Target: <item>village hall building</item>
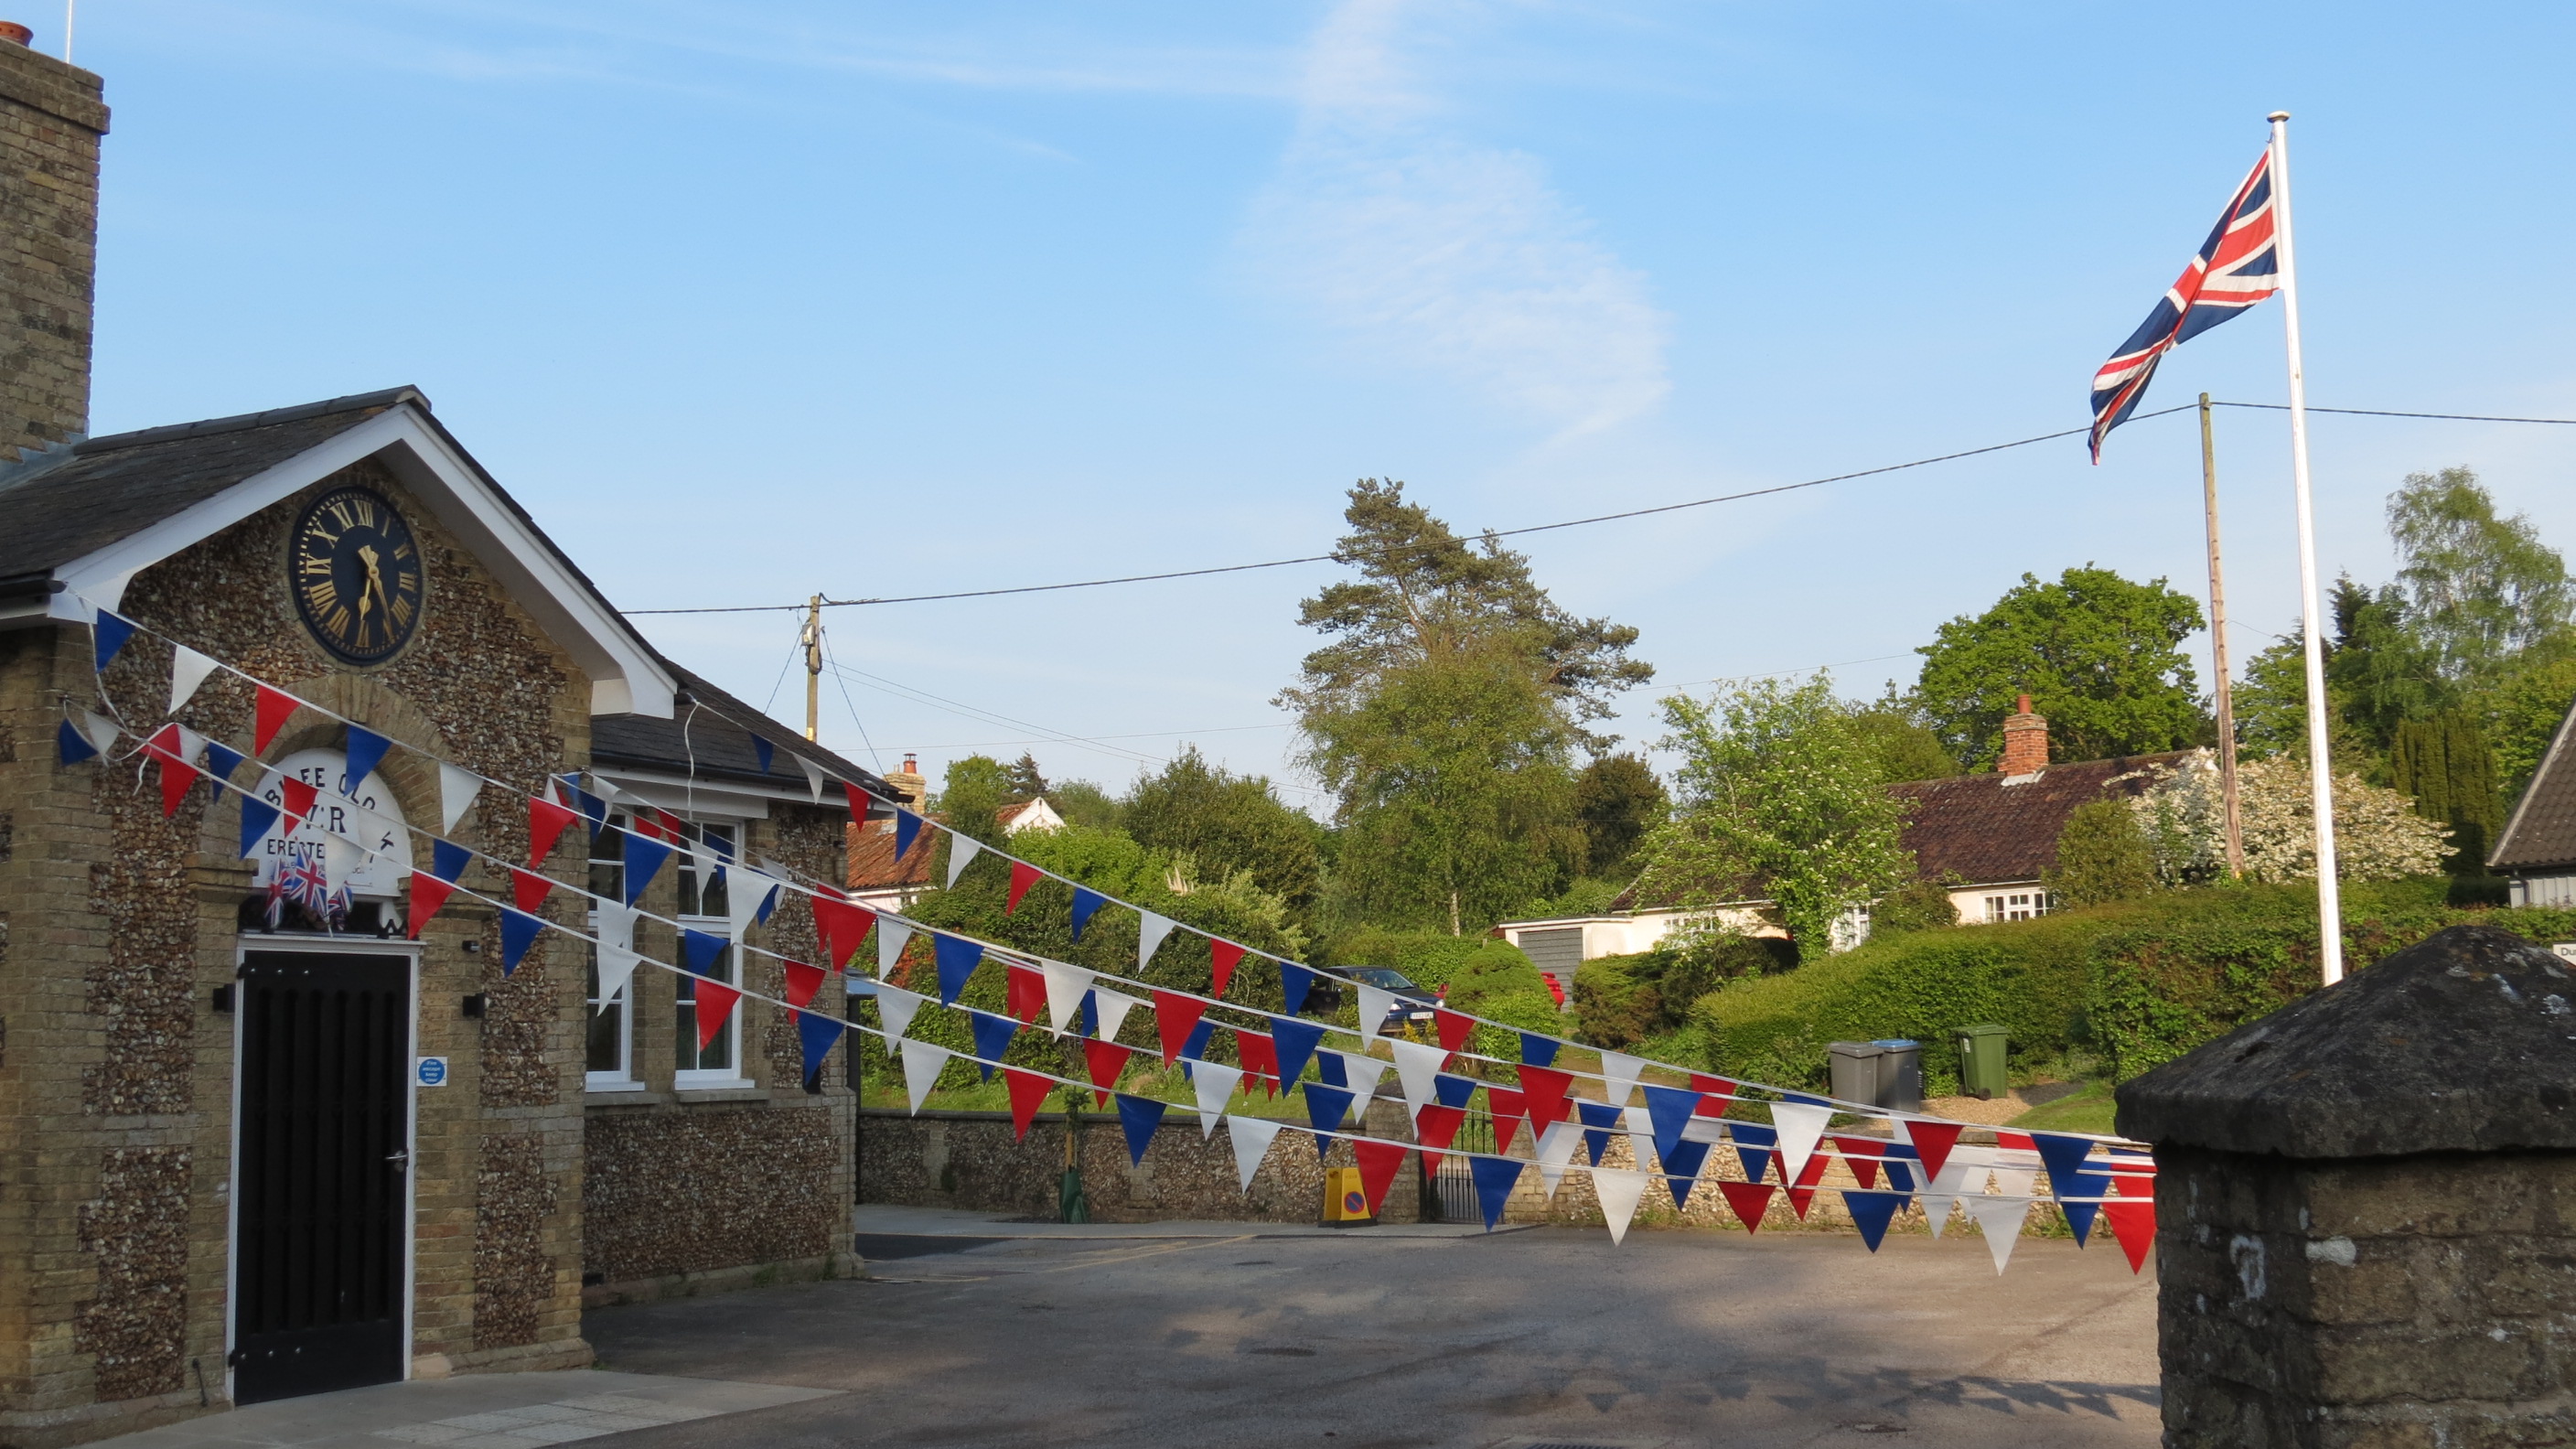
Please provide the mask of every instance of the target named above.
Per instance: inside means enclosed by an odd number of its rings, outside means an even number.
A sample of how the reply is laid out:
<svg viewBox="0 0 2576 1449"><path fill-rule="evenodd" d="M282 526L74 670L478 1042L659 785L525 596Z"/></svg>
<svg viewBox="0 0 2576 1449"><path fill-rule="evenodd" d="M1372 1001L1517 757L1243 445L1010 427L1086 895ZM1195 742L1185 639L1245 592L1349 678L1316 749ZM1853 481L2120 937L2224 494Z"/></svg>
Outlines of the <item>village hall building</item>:
<svg viewBox="0 0 2576 1449"><path fill-rule="evenodd" d="M348 727L305 708L234 777L245 788L300 775L392 822L443 832L440 761L490 778L448 837L501 860L526 860L529 798L564 780L711 847L830 882L845 878L846 803L806 767L887 793L886 785L658 655L407 387L95 439L86 437L98 153L109 123L98 77L3 39L0 46L0 863L0 1446L68 1445L245 1403L407 1378L586 1365L583 1304L838 1269L848 1247L854 1113L840 1051L811 1082L787 1015L748 998L704 1045L678 977L649 965L604 1001L588 942L549 931L505 974L495 908L460 893L409 939L406 882L427 852L399 827L335 911L281 900L274 856L242 857L240 800L198 782L171 815L131 743L170 722L253 755L253 685L220 670L170 713L175 642L393 740L365 780L346 781ZM775 997L781 966L744 943L814 961L811 912L785 907L726 947L713 973ZM716 876L681 854L639 903L651 915L730 932ZM621 858L574 828L540 868L564 883L614 895ZM67 762L57 734L93 712L129 733L103 756ZM93 664L95 606L140 626L102 674ZM316 599L316 577L379 601L357 619ZM645 920L634 943L648 958L675 961L673 928ZM587 898L559 888L541 910L580 929ZM480 862L463 877L469 892L506 897L510 886Z"/></svg>

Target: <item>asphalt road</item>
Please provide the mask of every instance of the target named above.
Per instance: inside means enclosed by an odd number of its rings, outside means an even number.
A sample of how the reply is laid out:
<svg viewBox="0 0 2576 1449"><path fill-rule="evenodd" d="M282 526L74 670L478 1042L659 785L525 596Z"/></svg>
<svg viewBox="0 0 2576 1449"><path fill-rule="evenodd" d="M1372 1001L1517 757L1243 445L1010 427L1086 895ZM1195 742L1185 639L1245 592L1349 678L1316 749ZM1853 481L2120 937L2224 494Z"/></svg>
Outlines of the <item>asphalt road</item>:
<svg viewBox="0 0 2576 1449"><path fill-rule="evenodd" d="M2153 1274L2133 1278L2114 1245L2025 1240L2001 1279L1978 1240L1891 1237L1875 1257L1851 1237L1639 1231L1615 1249L1600 1231L1545 1229L1459 1239L1261 1238L991 1242L872 1264L876 1280L801 1285L592 1312L585 1325L605 1369L845 1390L841 1395L632 1434L636 1449L705 1445L1231 1446L1766 1445L2152 1446L2158 1441Z"/></svg>

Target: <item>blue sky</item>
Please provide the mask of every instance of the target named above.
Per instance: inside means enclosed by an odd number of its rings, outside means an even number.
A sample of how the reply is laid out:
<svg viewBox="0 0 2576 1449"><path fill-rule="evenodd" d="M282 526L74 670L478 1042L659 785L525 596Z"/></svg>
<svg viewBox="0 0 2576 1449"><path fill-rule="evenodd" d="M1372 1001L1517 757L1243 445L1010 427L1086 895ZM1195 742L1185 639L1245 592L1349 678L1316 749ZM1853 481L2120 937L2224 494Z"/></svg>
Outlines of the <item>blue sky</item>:
<svg viewBox="0 0 2576 1449"><path fill-rule="evenodd" d="M84 0L74 56L109 85L94 429L100 433L411 383L622 607L643 609L936 592L1234 563L1322 551L1353 478L1394 476L1461 529L1527 524L1767 486L2082 425L2087 377L2171 280L2261 146L2267 110L2290 109L2312 403L2570 417L2570 12L2545 6L2282 6L2208 37L2181 10L2037 5L1350 4L274 3ZM1715 678L1831 664L1848 694L1912 679L1911 649L2017 580L2089 562L2203 591L2197 437L2187 414L2123 429L2098 469L2075 438L1984 459L1526 541L1542 580L1568 608L1639 625L1660 682L1630 697L1628 734L1654 738L1653 695ZM1309 646L1294 607L1333 573L1311 566L1115 589L834 611L823 737L866 763L1031 749L1051 772L1119 784L1187 739L1240 768L1282 773L1291 736L1269 701ZM2576 542L2575 429L2321 418L2314 427L2321 549L2329 567L2386 576L2381 500L2408 470L2467 463L2561 547ZM2222 414L2220 457L2239 657L2297 616L2285 430L2276 414ZM2176 353L2146 405L2284 396L2280 313L2273 303ZM664 648L759 703L794 644L783 613L646 619ZM41 49L59 49L61 14L28 11Z"/></svg>

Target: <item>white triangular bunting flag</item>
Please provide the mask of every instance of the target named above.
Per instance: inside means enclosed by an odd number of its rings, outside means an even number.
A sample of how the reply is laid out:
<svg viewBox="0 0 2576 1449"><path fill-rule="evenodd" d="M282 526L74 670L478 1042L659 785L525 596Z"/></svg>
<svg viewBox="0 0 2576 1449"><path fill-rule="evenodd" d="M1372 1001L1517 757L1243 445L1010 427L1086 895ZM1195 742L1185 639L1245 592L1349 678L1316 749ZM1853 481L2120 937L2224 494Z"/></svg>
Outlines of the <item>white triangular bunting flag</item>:
<svg viewBox="0 0 2576 1449"><path fill-rule="evenodd" d="M1393 1010L1398 998L1391 992L1365 984L1357 984L1359 1027L1364 1042L1375 1037L1383 1026L1389 1013Z"/></svg>
<svg viewBox="0 0 2576 1449"><path fill-rule="evenodd" d="M1221 1118L1243 1074L1239 1069L1210 1062L1192 1062L1190 1073L1200 1117L1203 1141L1210 1137L1216 1123Z"/></svg>
<svg viewBox="0 0 2576 1449"><path fill-rule="evenodd" d="M1248 1192L1254 1178L1283 1125L1279 1120L1236 1115L1225 1118L1234 1153L1242 1190Z"/></svg>
<svg viewBox="0 0 2576 1449"><path fill-rule="evenodd" d="M1600 1055L1602 1073L1605 1079L1606 1100L1615 1105L1626 1106L1646 1064L1639 1057L1604 1050Z"/></svg>
<svg viewBox="0 0 2576 1449"><path fill-rule="evenodd" d="M969 836L951 833L950 842L950 852L946 876L946 885L953 889L963 871L984 848L981 842Z"/></svg>
<svg viewBox="0 0 2576 1449"><path fill-rule="evenodd" d="M1723 1119L1693 1115L1680 1132L1680 1140L1714 1146L1721 1145L1725 1140Z"/></svg>
<svg viewBox="0 0 2576 1449"><path fill-rule="evenodd" d="M104 756L110 752L120 734L119 726L114 719L94 711L84 710L78 727L86 740Z"/></svg>
<svg viewBox="0 0 2576 1449"><path fill-rule="evenodd" d="M1148 966L1155 952L1178 923L1155 912L1140 910L1138 962L1141 975Z"/></svg>
<svg viewBox="0 0 2576 1449"><path fill-rule="evenodd" d="M442 833L451 836L455 833L458 822L473 803L485 783L480 776L443 762L438 766L443 826Z"/></svg>
<svg viewBox="0 0 2576 1449"><path fill-rule="evenodd" d="M352 841L336 833L326 833L321 836L319 854L327 893L335 895L344 890L350 877L371 858L366 852Z"/></svg>
<svg viewBox="0 0 2576 1449"><path fill-rule="evenodd" d="M820 804L822 800L823 788L827 778L825 771L815 763L800 755L795 756L809 783L809 788L814 803Z"/></svg>
<svg viewBox="0 0 2576 1449"><path fill-rule="evenodd" d="M1648 1175L1640 1170L1596 1167L1590 1170L1594 1189L1615 1245L1622 1243L1648 1180Z"/></svg>
<svg viewBox="0 0 2576 1449"><path fill-rule="evenodd" d="M629 951L633 949L635 925L641 913L638 909L619 905L612 901L601 899L594 903L597 939L605 946L612 946Z"/></svg>
<svg viewBox="0 0 2576 1449"><path fill-rule="evenodd" d="M1051 1028L1060 1035L1072 1029L1084 994L1091 988L1096 977L1094 972L1049 960L1040 964L1044 980Z"/></svg>
<svg viewBox="0 0 2576 1449"><path fill-rule="evenodd" d="M900 960L904 949L914 932L914 927L880 915L876 928L878 947L878 973L881 978L889 974Z"/></svg>
<svg viewBox="0 0 2576 1449"><path fill-rule="evenodd" d="M1771 1105L1771 1114L1777 1133L1784 1181L1795 1183L1833 1115L1832 1109L1800 1103L1776 1102Z"/></svg>
<svg viewBox="0 0 2576 1449"><path fill-rule="evenodd" d="M603 1012L613 1003L613 999L625 988L641 958L632 950L603 941L597 946L598 1001Z"/></svg>
<svg viewBox="0 0 2576 1449"><path fill-rule="evenodd" d="M901 1039L918 1010L928 998L924 995L880 984L875 993L882 1026L889 1040Z"/></svg>
<svg viewBox="0 0 2576 1449"><path fill-rule="evenodd" d="M1129 1012L1144 1003L1141 999L1108 989L1094 987L1093 994L1098 1020L1099 1040L1114 1041Z"/></svg>
<svg viewBox="0 0 2576 1449"><path fill-rule="evenodd" d="M1972 1147L1954 1146L1942 1169L1919 1195L1933 1239L1939 1240L1950 1218L1952 1205L1970 1190L1971 1182L1982 1185L1988 1169L1984 1152Z"/></svg>
<svg viewBox="0 0 2576 1449"><path fill-rule="evenodd" d="M178 754L181 761L192 764L200 763L207 743L207 736L185 726L176 726L179 739ZM351 827L348 833L363 840L382 839L382 819L360 812L358 822Z"/></svg>
<svg viewBox="0 0 2576 1449"><path fill-rule="evenodd" d="M1573 1154L1581 1142L1581 1126L1569 1118L1550 1125L1539 1141L1536 1157L1547 1194L1552 1198Z"/></svg>
<svg viewBox="0 0 2576 1449"><path fill-rule="evenodd" d="M1394 1052L1394 1062L1410 1115L1418 1119L1421 1110L1436 1100L1436 1079L1440 1065L1447 1055L1439 1046L1398 1039L1387 1039Z"/></svg>
<svg viewBox="0 0 2576 1449"><path fill-rule="evenodd" d="M217 666L215 659L183 645L176 645L168 713L174 714L188 701Z"/></svg>
<svg viewBox="0 0 2576 1449"><path fill-rule="evenodd" d="M1623 1120L1636 1166L1642 1169L1653 1163L1660 1170L1660 1164L1654 1154L1654 1128L1650 1110L1642 1106L1631 1106L1624 1109Z"/></svg>
<svg viewBox="0 0 2576 1449"><path fill-rule="evenodd" d="M2010 1167L1997 1165L1991 1168L1995 1192L2007 1196L2027 1198L2034 1194L2038 1169Z"/></svg>
<svg viewBox="0 0 2576 1449"><path fill-rule="evenodd" d="M1376 1089L1388 1067L1387 1063L1368 1057L1338 1051L1331 1053L1341 1060L1349 1089L1353 1094L1351 1110L1355 1120L1365 1124L1367 1110Z"/></svg>
<svg viewBox="0 0 2576 1449"><path fill-rule="evenodd" d="M725 867L726 904L731 937L735 941L745 940L747 931L758 921L760 907L770 891L778 882L745 865L732 864Z"/></svg>
<svg viewBox="0 0 2576 1449"><path fill-rule="evenodd" d="M2004 1271L2026 1220L2029 1204L2022 1198L1969 1196L1961 1203L1986 1239L1998 1275Z"/></svg>
<svg viewBox="0 0 2576 1449"><path fill-rule="evenodd" d="M952 1055L948 1049L929 1042L907 1039L900 1042L900 1052L906 1079L911 1111L917 1113Z"/></svg>

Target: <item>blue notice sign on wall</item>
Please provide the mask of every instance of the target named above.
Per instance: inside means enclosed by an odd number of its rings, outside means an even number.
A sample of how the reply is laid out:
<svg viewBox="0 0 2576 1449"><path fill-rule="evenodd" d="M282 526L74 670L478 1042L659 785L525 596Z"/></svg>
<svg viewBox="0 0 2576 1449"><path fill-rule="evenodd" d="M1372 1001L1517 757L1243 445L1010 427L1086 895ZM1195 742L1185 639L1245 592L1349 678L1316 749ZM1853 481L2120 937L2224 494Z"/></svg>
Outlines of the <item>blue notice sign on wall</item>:
<svg viewBox="0 0 2576 1449"><path fill-rule="evenodd" d="M425 1056L417 1059L416 1070L417 1085L423 1088L432 1088L442 1086L448 1078L448 1063L446 1058L441 1056Z"/></svg>

